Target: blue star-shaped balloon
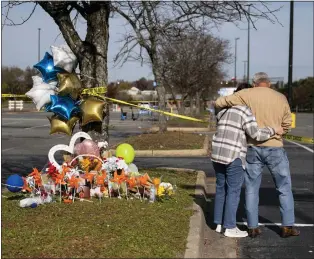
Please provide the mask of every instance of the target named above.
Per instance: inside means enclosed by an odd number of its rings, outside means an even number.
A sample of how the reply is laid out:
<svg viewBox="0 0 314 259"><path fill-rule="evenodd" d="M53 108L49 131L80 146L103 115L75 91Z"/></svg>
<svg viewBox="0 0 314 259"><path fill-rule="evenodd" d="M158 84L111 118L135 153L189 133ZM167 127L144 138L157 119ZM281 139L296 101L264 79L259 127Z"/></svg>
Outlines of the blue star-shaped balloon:
<svg viewBox="0 0 314 259"><path fill-rule="evenodd" d="M43 81L47 83L50 81L57 81L57 73L67 72L61 68L57 67L54 66L54 63L52 55L51 55L47 52L46 52L44 57L40 62L35 65L34 64L34 68L38 69L40 72L43 78Z"/></svg>
<svg viewBox="0 0 314 259"><path fill-rule="evenodd" d="M51 103L50 103L45 106L47 112L53 112L58 115L68 120L70 119L72 115L80 112L80 108L76 105L74 100L70 97L68 96L64 96L50 95Z"/></svg>

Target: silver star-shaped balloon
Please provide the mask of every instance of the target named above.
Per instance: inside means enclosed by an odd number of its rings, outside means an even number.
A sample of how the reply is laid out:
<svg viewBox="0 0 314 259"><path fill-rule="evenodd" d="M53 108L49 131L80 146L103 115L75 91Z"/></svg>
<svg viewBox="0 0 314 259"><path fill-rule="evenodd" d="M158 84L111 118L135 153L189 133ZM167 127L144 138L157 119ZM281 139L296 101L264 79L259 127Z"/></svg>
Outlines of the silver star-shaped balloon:
<svg viewBox="0 0 314 259"><path fill-rule="evenodd" d="M72 73L75 69L77 66L78 62L76 57L67 45L63 45L59 47L53 46L51 46L52 55L53 55L54 66L61 68L65 70L70 73Z"/></svg>
<svg viewBox="0 0 314 259"><path fill-rule="evenodd" d="M30 97L33 101L35 104L37 109L39 110L46 104L51 102L50 95L55 95L56 91L56 82L52 82L48 84L43 82L42 78L38 76L34 76L32 77L33 81L33 88L30 89L26 94L26 96Z"/></svg>

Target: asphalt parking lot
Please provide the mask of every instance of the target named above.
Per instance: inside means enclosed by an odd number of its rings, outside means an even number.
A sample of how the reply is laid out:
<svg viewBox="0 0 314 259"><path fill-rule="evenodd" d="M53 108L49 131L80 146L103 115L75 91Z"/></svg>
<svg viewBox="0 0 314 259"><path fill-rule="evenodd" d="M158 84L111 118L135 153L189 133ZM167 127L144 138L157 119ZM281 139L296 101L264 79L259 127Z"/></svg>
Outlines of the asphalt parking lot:
<svg viewBox="0 0 314 259"><path fill-rule="evenodd" d="M278 225L281 221L278 206L278 201L272 179L269 173L265 168L260 193L260 221L263 235L255 239L245 238L238 241L238 257L245 258L312 258L314 251L313 235L314 211L313 172L313 145L307 144L296 145L292 142L285 141L285 146L290 162L293 190L295 201L295 208L296 222L301 231L301 236L285 239L281 239L278 234ZM43 167L48 161L47 153L54 144L69 144L70 137L62 135L49 135L50 124L47 118L49 114L45 112L32 112L10 113L4 112L2 116L1 159L1 181L4 182L8 175L15 173L24 175L30 173L33 167ZM207 176L215 176L209 157L189 158L167 158L135 158L134 163L141 168L168 167L179 167L205 171ZM110 144L118 143L126 137L139 134L151 126L152 121L133 121L129 119L121 122L119 113L112 113L110 123L113 127L110 131ZM312 116L304 115L293 133L299 132L310 138L313 133L313 125ZM242 225L246 220L244 209L243 196L242 194L237 221ZM209 222L212 215L207 214ZM225 238L220 236L216 238Z"/></svg>

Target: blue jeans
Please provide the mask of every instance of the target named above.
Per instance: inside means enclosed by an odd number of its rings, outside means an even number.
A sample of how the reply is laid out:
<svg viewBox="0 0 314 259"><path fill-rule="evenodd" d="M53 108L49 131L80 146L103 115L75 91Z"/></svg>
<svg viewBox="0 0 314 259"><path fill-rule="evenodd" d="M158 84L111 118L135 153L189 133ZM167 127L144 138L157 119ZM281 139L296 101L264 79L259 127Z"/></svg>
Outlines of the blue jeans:
<svg viewBox="0 0 314 259"><path fill-rule="evenodd" d="M262 171L265 165L266 165L270 172L274 181L279 198L282 223L283 226L293 226L295 220L294 211L294 201L291 186L291 179L288 159L284 148L280 147L259 147L248 147L245 179L245 183L246 189L245 193L246 203L246 210L248 225L249 228L256 228L258 225L258 214L259 192L262 176Z"/></svg>
<svg viewBox="0 0 314 259"><path fill-rule="evenodd" d="M228 229L236 227L236 214L238 207L240 198L241 188L243 183L245 170L243 168L241 159L238 158L231 163L226 165L224 164L213 162L213 164L216 174L216 189L214 209L214 223L219 224L223 222L223 226Z"/></svg>

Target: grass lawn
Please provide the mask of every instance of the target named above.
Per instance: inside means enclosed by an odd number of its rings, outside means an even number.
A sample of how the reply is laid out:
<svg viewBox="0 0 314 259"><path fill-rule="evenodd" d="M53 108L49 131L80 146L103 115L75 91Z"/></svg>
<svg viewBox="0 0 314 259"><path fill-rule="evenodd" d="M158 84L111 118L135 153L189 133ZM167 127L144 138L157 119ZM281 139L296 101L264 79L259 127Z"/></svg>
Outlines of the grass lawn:
<svg viewBox="0 0 314 259"><path fill-rule="evenodd" d="M202 149L204 144L205 136L204 134L185 133L177 131L179 132L149 133L130 137L126 139L122 142L131 144L135 150L163 150L186 149ZM117 145L113 146L115 149Z"/></svg>
<svg viewBox="0 0 314 259"><path fill-rule="evenodd" d="M142 170L141 173L147 172L151 177L164 175L162 181L176 183L178 188L174 199L154 203L142 202L138 200L103 199L101 203L95 199L93 203L77 201L73 204L64 204L56 203L41 205L36 208L19 208L18 194L5 193L9 198L2 197L2 258L127 258L161 258L184 257L190 217L193 213L192 208L192 203L196 178L196 173L190 173L160 170Z"/></svg>

